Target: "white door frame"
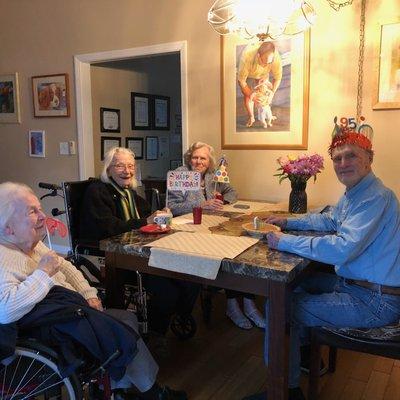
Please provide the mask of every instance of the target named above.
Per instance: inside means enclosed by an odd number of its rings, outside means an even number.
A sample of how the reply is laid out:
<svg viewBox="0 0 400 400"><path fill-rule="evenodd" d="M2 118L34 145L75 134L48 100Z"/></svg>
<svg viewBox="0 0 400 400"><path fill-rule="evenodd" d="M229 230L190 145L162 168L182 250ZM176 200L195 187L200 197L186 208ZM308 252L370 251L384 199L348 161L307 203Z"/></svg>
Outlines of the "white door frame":
<svg viewBox="0 0 400 400"><path fill-rule="evenodd" d="M94 164L92 108L90 65L96 63L120 60L161 54L176 53L180 53L181 95L182 131L182 151L186 150L188 143L188 126L187 117L188 113L187 72L187 41L179 41L148 46L94 53L84 54L74 56L75 82L78 144L79 172L81 180L94 176Z"/></svg>

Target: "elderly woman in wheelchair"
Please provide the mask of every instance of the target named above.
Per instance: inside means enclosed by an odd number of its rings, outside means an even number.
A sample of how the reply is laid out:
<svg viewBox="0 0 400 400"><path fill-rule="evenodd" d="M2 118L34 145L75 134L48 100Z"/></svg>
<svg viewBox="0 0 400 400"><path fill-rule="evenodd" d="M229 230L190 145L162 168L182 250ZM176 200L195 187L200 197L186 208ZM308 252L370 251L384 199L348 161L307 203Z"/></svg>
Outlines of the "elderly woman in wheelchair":
<svg viewBox="0 0 400 400"><path fill-rule="evenodd" d="M27 394L35 381L42 380L41 386L47 379L41 379L44 369L27 379L28 375L25 364L23 373L16 371L9 373L8 369L16 356L11 354L4 354L6 349L15 349L18 357L39 359L38 352L16 345L18 331L30 331L29 335L44 341L52 347L57 341L64 355L77 349L83 349L104 368L108 370L113 388L123 390L122 397L129 399L187 399L185 392L173 390L159 385L156 381L158 367L137 331L137 321L134 314L119 310L103 310L95 288L91 287L80 272L69 262L60 257L53 251L49 250L41 240L45 234L45 217L39 201L30 188L22 184L8 182L0 184L0 325L0 359L0 390L1 398L10 399L34 398L45 389L33 389L33 393ZM57 370L50 359L40 360L46 368ZM49 390L54 390L55 384L51 384ZM66 392L73 390L66 385ZM71 396L58 398L80 398Z"/></svg>
<svg viewBox="0 0 400 400"><path fill-rule="evenodd" d="M88 241L98 241L142 226L153 222L154 214L150 215L150 208L146 201L136 193L135 160L134 155L129 149L120 147L110 149L105 156L100 180L95 180L87 189L84 196L80 221L80 239ZM150 343L159 356L166 356L168 352L165 336L171 324L171 329L182 339L191 337L195 333L196 325L191 313L197 298L200 288L198 284L159 276L147 275L145 279L146 290L151 296L148 315L151 334ZM178 325L188 328L184 335L175 327ZM123 271L119 275L124 276Z"/></svg>

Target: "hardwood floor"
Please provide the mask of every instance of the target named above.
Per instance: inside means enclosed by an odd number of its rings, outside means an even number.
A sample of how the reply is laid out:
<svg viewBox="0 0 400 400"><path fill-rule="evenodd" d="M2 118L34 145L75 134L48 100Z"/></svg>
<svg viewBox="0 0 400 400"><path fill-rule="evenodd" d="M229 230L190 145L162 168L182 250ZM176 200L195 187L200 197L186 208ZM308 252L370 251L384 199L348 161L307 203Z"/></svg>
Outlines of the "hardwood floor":
<svg viewBox="0 0 400 400"><path fill-rule="evenodd" d="M160 381L174 388L186 389L190 400L240 400L245 396L266 389L266 368L262 359L263 333L255 328L247 332L235 327L225 316L225 296L218 292L213 299L212 321L208 327L203 323L200 305L196 307L194 314L198 327L195 337L187 341L181 342L169 332L169 347L172 355L166 360L160 360ZM333 374L326 374L320 381L320 400L400 400L400 362L385 358L352 352L338 350L337 371ZM305 394L307 391L307 376L303 374L301 385Z"/></svg>

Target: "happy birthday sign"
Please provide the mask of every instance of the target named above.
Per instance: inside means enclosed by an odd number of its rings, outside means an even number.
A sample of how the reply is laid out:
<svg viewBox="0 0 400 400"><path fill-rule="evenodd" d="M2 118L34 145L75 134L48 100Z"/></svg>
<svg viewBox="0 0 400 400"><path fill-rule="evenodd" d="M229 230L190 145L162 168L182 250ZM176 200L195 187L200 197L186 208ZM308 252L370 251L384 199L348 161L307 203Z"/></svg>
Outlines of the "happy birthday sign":
<svg viewBox="0 0 400 400"><path fill-rule="evenodd" d="M200 172L194 171L180 171L175 170L173 171L168 171L167 178L167 190L179 190L183 192L189 191L200 190L201 176Z"/></svg>

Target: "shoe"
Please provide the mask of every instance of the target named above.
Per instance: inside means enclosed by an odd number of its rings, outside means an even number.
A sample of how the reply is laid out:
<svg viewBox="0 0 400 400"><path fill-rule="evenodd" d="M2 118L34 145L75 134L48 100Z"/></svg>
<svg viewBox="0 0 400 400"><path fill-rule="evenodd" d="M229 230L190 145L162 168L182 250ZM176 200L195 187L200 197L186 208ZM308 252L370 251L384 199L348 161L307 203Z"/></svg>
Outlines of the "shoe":
<svg viewBox="0 0 400 400"><path fill-rule="evenodd" d="M297 388L289 388L288 400L306 400L304 395L300 387L295 387ZM245 397L241 400L267 400L267 392L265 391L260 393Z"/></svg>
<svg viewBox="0 0 400 400"><path fill-rule="evenodd" d="M308 374L310 373L310 350L311 350L309 345L307 345L301 347L301 361L300 368L303 373ZM319 376L322 376L327 373L328 369L325 365L324 361L322 360L321 359L320 366Z"/></svg>
<svg viewBox="0 0 400 400"><path fill-rule="evenodd" d="M253 325L252 324L246 316L242 313L240 309L238 310L228 311L227 309L226 316L238 327L245 330L249 330L252 329Z"/></svg>
<svg viewBox="0 0 400 400"><path fill-rule="evenodd" d="M246 312L244 313L247 318L254 323L255 326L259 328L264 329L266 328L266 321L265 319L259 311L258 309L255 309L248 313Z"/></svg>
<svg viewBox="0 0 400 400"><path fill-rule="evenodd" d="M163 386L160 391L158 395L158 400L186 400L188 399L187 395L185 391L174 390L170 388L167 386Z"/></svg>

